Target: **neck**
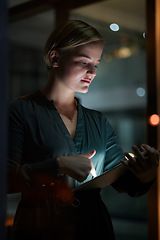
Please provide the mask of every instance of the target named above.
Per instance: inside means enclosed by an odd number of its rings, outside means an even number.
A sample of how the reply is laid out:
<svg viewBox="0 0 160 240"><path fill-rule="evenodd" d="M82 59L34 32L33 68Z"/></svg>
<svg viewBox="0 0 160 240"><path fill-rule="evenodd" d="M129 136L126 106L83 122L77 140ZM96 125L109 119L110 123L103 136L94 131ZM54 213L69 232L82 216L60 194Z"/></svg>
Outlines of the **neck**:
<svg viewBox="0 0 160 240"><path fill-rule="evenodd" d="M75 92L69 89L64 85L62 81L54 78L53 73L50 73L49 75L49 79L47 83L43 89L41 90L42 94L46 96L49 100L54 100L55 104L61 105L62 106L70 106L74 104L75 100L74 101L75 93Z"/></svg>

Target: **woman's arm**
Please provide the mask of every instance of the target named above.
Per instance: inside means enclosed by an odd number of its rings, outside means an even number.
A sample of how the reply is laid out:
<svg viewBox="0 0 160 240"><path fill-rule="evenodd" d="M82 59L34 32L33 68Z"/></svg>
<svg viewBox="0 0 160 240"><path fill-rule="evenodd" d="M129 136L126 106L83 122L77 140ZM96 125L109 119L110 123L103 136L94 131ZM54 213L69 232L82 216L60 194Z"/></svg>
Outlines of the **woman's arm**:
<svg viewBox="0 0 160 240"><path fill-rule="evenodd" d="M42 178L43 184L46 179L47 182L59 177L60 176L59 172L66 174L75 179L81 182L85 180L90 173L91 170L94 171L93 165L90 159L96 154L94 149L92 152L81 155L69 156L62 156L55 158L46 159L42 161L34 163L23 164L23 158L25 142L25 127L21 104L20 101L16 101L10 106L9 117L9 145L8 168L8 193L17 192L22 192L27 191L30 186L39 184L39 182Z"/></svg>
<svg viewBox="0 0 160 240"><path fill-rule="evenodd" d="M9 142L8 147L8 191L9 193L16 192L20 192L27 191L28 187L32 185L33 176L36 174L45 174L49 176L53 176L57 174L59 169L58 166L56 159L45 159L44 161L36 163L26 164L23 163L23 158L25 142L25 123L22 111L22 105L19 99L10 104L9 113L8 141Z"/></svg>
<svg viewBox="0 0 160 240"><path fill-rule="evenodd" d="M121 160L122 163L128 170L124 176L123 176L119 179L113 184L112 185L114 188L120 192L125 192L129 194L129 195L133 197L137 197L142 195L148 192L148 191L155 180L157 175L157 168L159 164L159 152L155 149L143 143L142 148L146 150L147 154L143 154L137 147L138 146L133 146L133 149L135 156L133 159L127 152L126 155L129 160L127 161Z"/></svg>
<svg viewBox="0 0 160 240"><path fill-rule="evenodd" d="M138 147L134 145L132 148L134 152L135 156L136 157L129 156L131 155L127 153L125 154L128 159L128 161L126 161L122 160L121 163L130 171L143 183L147 183L151 182L156 178L157 174L157 168L159 164L159 156L160 158L159 152L155 148L151 148L150 146L146 144L142 144L141 147L145 152L141 152L138 148Z"/></svg>
<svg viewBox="0 0 160 240"><path fill-rule="evenodd" d="M64 156L60 157L57 159L59 163L59 168L60 172L66 174L80 182L82 182L87 178L90 173L91 172L94 177L95 169L91 160L92 158L96 153L96 152L97 151L93 150L89 153L79 155L69 156Z"/></svg>
<svg viewBox="0 0 160 240"><path fill-rule="evenodd" d="M149 189L153 182L156 177L159 155L158 151L153 149L146 145L142 146L148 151L149 158L146 162L146 157L144 158L143 154L142 154L138 151L137 147L133 147L133 150L135 150L136 159L132 159L132 157L127 154L125 155L131 159L128 161L125 160L124 157L122 150L119 145L117 138L112 128L108 122L106 120L106 137L107 141L105 166L105 170L109 168L110 169L118 163L120 163L120 162L125 166L127 170L125 174L121 177L114 183L112 185L117 191L127 193L131 196L133 197L140 196L146 193ZM142 162L140 161L143 160Z"/></svg>

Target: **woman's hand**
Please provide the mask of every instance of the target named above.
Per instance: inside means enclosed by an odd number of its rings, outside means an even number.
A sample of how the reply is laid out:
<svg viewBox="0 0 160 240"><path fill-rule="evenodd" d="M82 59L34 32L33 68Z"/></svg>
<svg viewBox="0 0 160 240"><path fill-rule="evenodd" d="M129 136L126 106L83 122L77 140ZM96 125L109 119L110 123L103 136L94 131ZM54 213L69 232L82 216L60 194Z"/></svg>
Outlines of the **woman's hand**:
<svg viewBox="0 0 160 240"><path fill-rule="evenodd" d="M157 168L159 164L159 160L160 156L159 151L158 151L155 149L146 144L142 144L141 147L145 152L141 152L135 144L132 148L134 152L135 156L136 157L132 157L129 153L125 153L125 155L128 159L128 161L121 160L121 163L137 177L140 181L144 183L148 183L155 179L157 175Z"/></svg>
<svg viewBox="0 0 160 240"><path fill-rule="evenodd" d="M91 160L92 158L96 153L95 149L90 152L85 154L69 156L64 156L58 157L60 172L66 174L80 182L84 181L88 176L90 173L91 172L93 176L95 169Z"/></svg>

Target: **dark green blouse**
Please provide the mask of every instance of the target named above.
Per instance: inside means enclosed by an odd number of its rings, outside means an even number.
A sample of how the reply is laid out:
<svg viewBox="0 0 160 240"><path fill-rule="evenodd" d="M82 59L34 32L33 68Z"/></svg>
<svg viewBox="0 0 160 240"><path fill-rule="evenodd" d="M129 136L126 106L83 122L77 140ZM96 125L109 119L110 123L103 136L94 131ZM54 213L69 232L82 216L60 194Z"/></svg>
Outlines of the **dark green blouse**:
<svg viewBox="0 0 160 240"><path fill-rule="evenodd" d="M15 164L29 163L35 171L45 171L50 174L55 174L56 172L55 158L59 156L66 156L87 153L94 149L96 150L96 154L92 159L97 175L101 174L104 171L111 168L119 163L120 159L124 159L123 153L116 136L110 124L101 113L84 107L78 103L78 121L75 136L73 140L54 105L54 102L47 100L39 90L36 94L23 98L21 98L10 104L10 135L9 158L15 161ZM48 169L45 168L45 163L53 161L53 165ZM91 180L91 173L85 181ZM76 181L75 185L78 186L80 183ZM21 162L17 162L18 158Z"/></svg>
<svg viewBox="0 0 160 240"><path fill-rule="evenodd" d="M96 150L96 154L92 159L97 175L117 165L124 156L123 152L119 144L116 136L111 126L104 116L100 112L88 109L78 103L78 121L75 136L73 140L54 105L54 102L49 100L38 91L35 94L18 99L10 104L9 119L9 180L10 192L22 191L22 199L19 205L15 220L14 228L22 230L28 227L33 228L33 226L41 228L45 226L48 227L49 223L53 222L53 217L55 213L52 201L47 199L47 195L42 201L35 200L37 192L34 188L31 194L29 191L28 197L21 189L16 189L18 181L18 166L24 164L31 169L32 176L40 174L53 177L57 176L58 171L57 166L56 157L61 156L67 156L87 153L94 149ZM127 192L130 196L138 196L144 194L149 188L150 184L142 184L134 175L128 172L112 185L119 191ZM35 202L31 203L28 202L29 194L34 195ZM82 183L75 181L75 186L78 186ZM85 181L91 180L91 173Z"/></svg>

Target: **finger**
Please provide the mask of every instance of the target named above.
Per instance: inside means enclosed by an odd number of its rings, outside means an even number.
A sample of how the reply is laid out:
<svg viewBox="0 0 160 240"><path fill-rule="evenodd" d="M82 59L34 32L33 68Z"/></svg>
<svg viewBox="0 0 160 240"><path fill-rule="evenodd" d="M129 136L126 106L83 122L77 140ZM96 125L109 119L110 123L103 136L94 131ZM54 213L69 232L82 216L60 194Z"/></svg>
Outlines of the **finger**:
<svg viewBox="0 0 160 240"><path fill-rule="evenodd" d="M129 153L125 153L126 158L127 156L128 161L126 161L126 164L122 164L128 167L128 169L134 173L136 173L140 172L142 168L144 168L143 164L144 166L144 164L142 160L137 161L139 160L138 159L134 157L132 157Z"/></svg>
<svg viewBox="0 0 160 240"><path fill-rule="evenodd" d="M144 160L144 155L143 154L136 145L133 145L132 148L136 157L138 161Z"/></svg>
<svg viewBox="0 0 160 240"><path fill-rule="evenodd" d="M93 158L93 157L96 153L96 149L95 151L94 149L90 152L82 155L85 157L89 159Z"/></svg>
<svg viewBox="0 0 160 240"><path fill-rule="evenodd" d="M142 149L145 149L146 153L149 157L154 157L152 158L157 159L157 156L159 159L159 154L157 150L155 148L151 147L150 146L146 144L143 144L141 145Z"/></svg>
<svg viewBox="0 0 160 240"><path fill-rule="evenodd" d="M120 160L121 163L127 168L128 168L128 161L124 160Z"/></svg>
<svg viewBox="0 0 160 240"><path fill-rule="evenodd" d="M130 171L135 174L137 173L137 169L131 162L123 160L119 161Z"/></svg>
<svg viewBox="0 0 160 240"><path fill-rule="evenodd" d="M146 160L148 160L148 156L139 150L139 148L135 145L133 145L132 148L134 152L137 164L141 167L145 167L146 163Z"/></svg>
<svg viewBox="0 0 160 240"><path fill-rule="evenodd" d="M146 155L147 155L151 156L153 153L153 148L146 144L142 144L141 147L142 149L146 151Z"/></svg>
<svg viewBox="0 0 160 240"><path fill-rule="evenodd" d="M142 144L141 147L143 149L147 151L152 151L152 147L150 147L150 146L146 144Z"/></svg>
<svg viewBox="0 0 160 240"><path fill-rule="evenodd" d="M159 151L154 148L153 148L146 144L143 144L141 145L142 149L145 149L147 157L148 156L151 162L152 161L154 160L155 163L159 165L159 160L160 156Z"/></svg>
<svg viewBox="0 0 160 240"><path fill-rule="evenodd" d="M92 162L91 161L92 168L90 172L94 178L95 177L97 176L95 168Z"/></svg>
<svg viewBox="0 0 160 240"><path fill-rule="evenodd" d="M135 168L139 166L139 163L137 163L137 159L134 158L136 157L132 157L129 153L125 153L126 158L127 156L128 161L126 161L127 165Z"/></svg>

